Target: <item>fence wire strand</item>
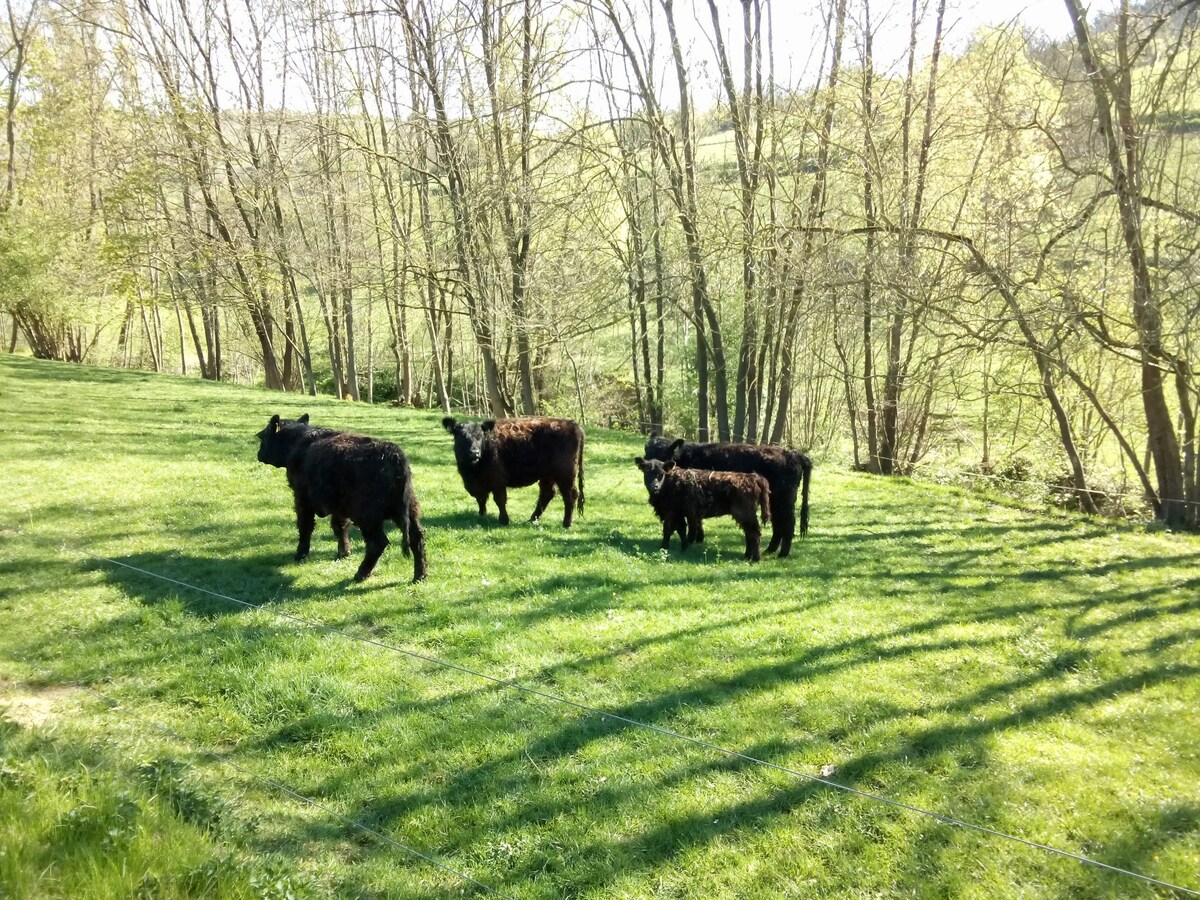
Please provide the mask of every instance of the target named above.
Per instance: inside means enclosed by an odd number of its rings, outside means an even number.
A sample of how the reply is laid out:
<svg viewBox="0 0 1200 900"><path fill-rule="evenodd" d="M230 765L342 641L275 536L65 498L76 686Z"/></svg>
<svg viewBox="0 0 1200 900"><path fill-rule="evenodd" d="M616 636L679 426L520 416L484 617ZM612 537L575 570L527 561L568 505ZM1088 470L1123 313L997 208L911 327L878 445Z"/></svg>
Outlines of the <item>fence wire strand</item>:
<svg viewBox="0 0 1200 900"><path fill-rule="evenodd" d="M97 554L60 543L60 549L135 572L139 574L318 630L475 678L632 727L651 732L726 756L846 793L933 819L947 825L973 831L1016 843L1089 866L1189 895L1200 897L1200 890L1184 887L1047 844L1035 841L945 814L925 809L879 794L868 792L684 734L665 727L637 720L507 679L371 638L359 636L330 625L233 597ZM18 528L18 533L38 538L42 537Z"/></svg>

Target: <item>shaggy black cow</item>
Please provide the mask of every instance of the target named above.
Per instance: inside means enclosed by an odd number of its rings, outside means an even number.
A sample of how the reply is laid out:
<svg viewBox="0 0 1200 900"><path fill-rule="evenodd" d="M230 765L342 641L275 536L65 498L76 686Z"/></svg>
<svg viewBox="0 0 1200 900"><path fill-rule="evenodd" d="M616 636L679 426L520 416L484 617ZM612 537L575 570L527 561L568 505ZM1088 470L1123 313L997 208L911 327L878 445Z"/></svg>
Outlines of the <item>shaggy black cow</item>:
<svg viewBox="0 0 1200 900"><path fill-rule="evenodd" d="M266 428L257 435L260 441L258 461L286 469L288 482L293 492L299 537L295 558L299 562L308 556L316 516L330 516L333 531L338 543L338 559L350 555L348 528L351 521L362 531L366 546L366 554L354 578L359 582L369 576L389 542L382 525L390 518L400 529L402 554L414 556L414 582L423 580L427 574L424 534L420 521L420 507L414 492L410 465L402 449L390 442L309 425L307 413L297 420L284 420L274 414Z"/></svg>
<svg viewBox="0 0 1200 900"><path fill-rule="evenodd" d="M651 506L663 524L663 550L668 549L672 532L678 532L684 551L701 527L702 519L730 515L741 526L746 538L745 558L755 561L761 560L761 531L755 514L760 510L763 523L770 522L770 489L766 479L756 474L681 468L671 461L646 460L638 456L634 461L642 471Z"/></svg>
<svg viewBox="0 0 1200 900"><path fill-rule="evenodd" d="M809 519L809 491L812 463L808 456L800 452L778 447L731 443L693 443L679 439L672 442L663 437L653 437L646 442L645 457L665 461L673 460L684 468L749 473L756 473L767 479L771 493L772 535L766 552L779 551L780 558L788 557L796 528L795 511L797 496L802 486L802 499L800 515L800 535L807 534ZM692 539L703 540L702 525Z"/></svg>
<svg viewBox="0 0 1200 900"><path fill-rule="evenodd" d="M467 492L477 500L480 516L485 515L489 493L495 495L501 525L508 525L507 488L539 484L539 497L530 521L538 520L558 488L562 494L565 506L563 527L571 527L576 501L582 514L584 507L584 468L583 461L584 433L577 423L569 419L547 418L523 418L486 421L480 424L468 422L460 423L448 416L442 419L443 427L453 435L457 468ZM577 476L578 489L573 485Z"/></svg>

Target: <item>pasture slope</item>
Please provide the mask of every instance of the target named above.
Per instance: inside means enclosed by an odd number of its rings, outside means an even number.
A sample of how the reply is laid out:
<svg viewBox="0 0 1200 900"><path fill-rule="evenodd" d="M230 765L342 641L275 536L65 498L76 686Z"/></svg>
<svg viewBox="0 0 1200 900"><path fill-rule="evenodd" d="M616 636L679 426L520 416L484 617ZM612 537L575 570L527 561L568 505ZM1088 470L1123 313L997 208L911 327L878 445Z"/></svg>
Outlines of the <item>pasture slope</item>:
<svg viewBox="0 0 1200 900"><path fill-rule="evenodd" d="M489 893L399 847L409 846L511 898L1159 897L1171 890L845 792L396 652L410 650L866 791L1200 890L1200 540L1078 517L1034 514L936 487L856 476L816 462L811 532L785 561L741 562L742 535L729 519L711 522L705 548L663 555L637 467L638 437L588 430L586 514L564 533L557 499L540 527L526 523L536 491L512 491L510 529L479 518L456 473L440 414L345 404L175 378L0 357L0 706L0 895L49 897L322 896L428 898ZM257 463L254 435L274 412L397 441L410 457L428 536L430 581L416 586L395 541L368 582L351 584L355 560L337 562L327 520L319 521L310 561L293 565L294 526L283 472ZM321 804L314 808L250 776L253 771ZM340 815L385 835L393 844L344 823Z"/></svg>

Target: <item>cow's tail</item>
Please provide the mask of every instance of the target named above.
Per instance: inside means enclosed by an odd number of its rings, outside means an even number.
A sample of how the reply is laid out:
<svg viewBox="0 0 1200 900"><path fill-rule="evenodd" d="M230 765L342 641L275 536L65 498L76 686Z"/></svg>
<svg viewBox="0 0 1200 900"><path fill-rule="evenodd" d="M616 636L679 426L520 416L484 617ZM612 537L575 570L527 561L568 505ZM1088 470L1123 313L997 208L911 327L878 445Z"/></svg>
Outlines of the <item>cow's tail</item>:
<svg viewBox="0 0 1200 900"><path fill-rule="evenodd" d="M802 536L807 534L809 521L809 500L810 482L813 465L811 460L806 454L800 454L800 460L802 472L802 497L800 517L800 532Z"/></svg>
<svg viewBox="0 0 1200 900"><path fill-rule="evenodd" d="M412 525L412 508L415 503L415 497L411 483L410 470L402 453L398 447L390 447L385 450L384 457L389 468L388 474L390 478L392 487L391 510L400 532L402 554L407 557L410 555L410 532Z"/></svg>
<svg viewBox="0 0 1200 900"><path fill-rule="evenodd" d="M412 481L412 473L406 457L399 448L388 448L385 457L390 466L393 489L393 512L401 537L401 549L404 556L413 558L414 571L413 580L414 584L427 578L427 558L424 532L420 520L420 508Z"/></svg>
<svg viewBox="0 0 1200 900"><path fill-rule="evenodd" d="M771 522L770 505L770 491L765 479L760 479L758 486L758 500L761 512L761 519L763 524L767 524Z"/></svg>
<svg viewBox="0 0 1200 900"><path fill-rule="evenodd" d="M584 481L584 434L581 427L580 434L578 457L578 507L580 514L583 514L585 504Z"/></svg>
<svg viewBox="0 0 1200 900"><path fill-rule="evenodd" d="M410 556L410 532L412 520L411 508L407 498L401 501L398 523L401 536L401 548L402 554L406 557Z"/></svg>

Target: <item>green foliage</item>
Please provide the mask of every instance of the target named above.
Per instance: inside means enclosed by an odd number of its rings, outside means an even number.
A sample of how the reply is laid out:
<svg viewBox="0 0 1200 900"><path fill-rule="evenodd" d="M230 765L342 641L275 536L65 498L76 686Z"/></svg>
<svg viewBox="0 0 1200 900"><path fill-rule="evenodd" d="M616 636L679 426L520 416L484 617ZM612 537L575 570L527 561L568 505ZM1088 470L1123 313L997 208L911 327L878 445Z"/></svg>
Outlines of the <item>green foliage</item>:
<svg viewBox="0 0 1200 900"><path fill-rule="evenodd" d="M588 432L585 515L563 532L556 500L539 526L522 521L535 502L532 489L510 491L511 527L480 518L462 488L437 414L274 394L226 385L2 357L0 530L0 703L53 679L98 685L122 710L76 696L55 704L46 723L4 727L0 794L0 883L15 896L284 896L306 892L343 896L433 897L469 890L459 879L196 752L205 747L516 897L995 896L1161 897L1139 882L843 793L383 649L387 644L498 676L799 770L1195 888L1200 854L1200 763L1194 750L1200 694L1198 539L1006 508L953 489L853 475L817 460L812 531L785 561L741 562L741 535L728 519L710 522L703 547L664 553L634 465L640 439L596 428ZM283 472L257 463L253 436L273 413L307 412L316 422L395 439L410 456L428 538L430 581L415 587L395 539L370 581L353 585L354 561L339 561L322 522L308 563L291 563L295 525ZM127 710L185 736L186 745L152 730ZM345 635L305 627L276 613L326 624Z"/></svg>
<svg viewBox="0 0 1200 900"><path fill-rule="evenodd" d="M7 310L32 308L40 311L45 308L51 293L50 286L47 282L51 263L53 242L10 221L6 221L0 231L0 295Z"/></svg>

